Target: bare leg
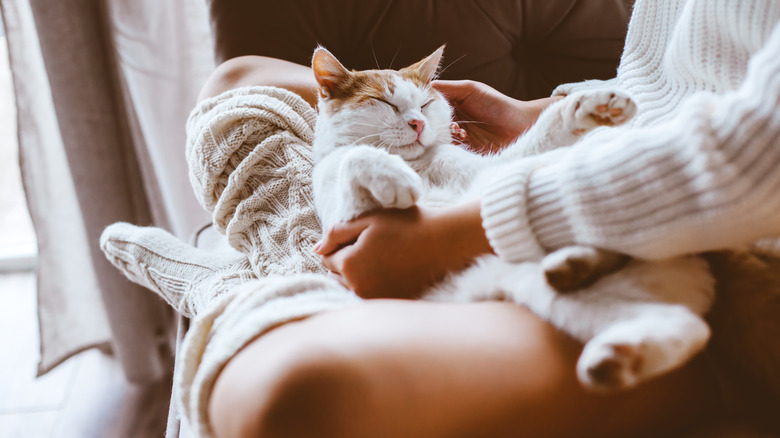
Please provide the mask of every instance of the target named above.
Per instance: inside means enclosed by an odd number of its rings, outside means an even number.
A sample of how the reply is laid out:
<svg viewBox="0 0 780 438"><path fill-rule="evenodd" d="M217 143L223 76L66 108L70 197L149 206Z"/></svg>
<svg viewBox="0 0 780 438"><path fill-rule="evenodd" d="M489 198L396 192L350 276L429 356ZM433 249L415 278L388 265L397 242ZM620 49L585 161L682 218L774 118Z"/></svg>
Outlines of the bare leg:
<svg viewBox="0 0 780 438"><path fill-rule="evenodd" d="M674 432L694 424L714 408L713 384L704 366L696 360L686 367L627 392L608 396L585 392L576 379L575 366L581 346L523 308L513 304L496 302L463 304L376 300L357 307L323 314L278 328L251 343L230 361L218 379L210 402L210 417L218 437L386 437L601 437L672 436Z"/></svg>
<svg viewBox="0 0 780 438"><path fill-rule="evenodd" d="M243 56L228 60L218 66L203 86L198 99L200 101L220 94L231 89L248 86L274 86L286 89L299 95L313 107L317 105L317 84L310 67L300 65L280 59L258 56Z"/></svg>

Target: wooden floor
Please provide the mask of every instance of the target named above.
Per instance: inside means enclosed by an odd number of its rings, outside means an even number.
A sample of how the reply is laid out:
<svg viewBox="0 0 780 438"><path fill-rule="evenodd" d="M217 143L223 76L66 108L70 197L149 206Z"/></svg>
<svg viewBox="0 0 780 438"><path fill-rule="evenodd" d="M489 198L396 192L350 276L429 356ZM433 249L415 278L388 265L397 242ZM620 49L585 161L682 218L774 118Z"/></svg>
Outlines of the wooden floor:
<svg viewBox="0 0 780 438"><path fill-rule="evenodd" d="M37 320L35 311L34 274L30 273L0 274L0 366L0 438L131 438L163 437L168 409L170 379L148 387L128 384L116 362L110 357L98 351L87 351L67 361L45 376L35 379L35 374L38 351Z"/></svg>

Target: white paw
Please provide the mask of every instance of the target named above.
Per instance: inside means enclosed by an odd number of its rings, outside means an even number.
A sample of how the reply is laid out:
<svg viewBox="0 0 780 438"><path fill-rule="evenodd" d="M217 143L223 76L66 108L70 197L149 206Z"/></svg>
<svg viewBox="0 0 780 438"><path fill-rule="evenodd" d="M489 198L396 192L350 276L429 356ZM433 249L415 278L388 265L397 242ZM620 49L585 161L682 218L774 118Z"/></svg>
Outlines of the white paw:
<svg viewBox="0 0 780 438"><path fill-rule="evenodd" d="M408 208L414 205L420 197L422 189L422 181L418 174L414 172L411 168L404 163L398 165L386 166L373 172L367 172L360 175L358 184L367 190L382 208L396 208L403 209Z"/></svg>
<svg viewBox="0 0 780 438"><path fill-rule="evenodd" d="M564 111L564 119L567 126L574 135L581 135L599 126L615 126L626 122L636 114L637 109L636 105L628 94L620 90L614 89L606 89L576 93L568 97L567 107Z"/></svg>
<svg viewBox="0 0 780 438"><path fill-rule="evenodd" d="M581 383L594 390L603 391L614 391L633 387L643 379L646 360L647 347L643 344L622 343L618 344L588 343L583 351L577 365L577 374Z"/></svg>

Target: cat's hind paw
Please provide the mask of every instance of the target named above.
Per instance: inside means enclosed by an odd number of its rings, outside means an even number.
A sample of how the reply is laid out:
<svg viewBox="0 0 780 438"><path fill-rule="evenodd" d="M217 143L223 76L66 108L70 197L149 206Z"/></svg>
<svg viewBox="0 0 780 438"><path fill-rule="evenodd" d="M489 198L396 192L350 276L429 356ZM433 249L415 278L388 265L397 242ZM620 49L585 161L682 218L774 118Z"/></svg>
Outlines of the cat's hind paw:
<svg viewBox="0 0 780 438"><path fill-rule="evenodd" d="M685 306L656 303L641 303L625 315L628 319L615 323L605 331L597 335L586 344L577 363L577 374L580 381L585 387L597 391L613 391L631 388L649 379L670 371L684 364L704 348L711 334L711 330L705 321Z"/></svg>
<svg viewBox="0 0 780 438"><path fill-rule="evenodd" d="M632 118L636 114L637 106L628 94L620 90L614 89L603 89L577 93L567 97L568 102L564 117L571 132L576 135L581 135L599 126L616 126L624 123Z"/></svg>
<svg viewBox="0 0 780 438"><path fill-rule="evenodd" d="M586 346L578 362L577 372L580 382L591 389L604 392L630 388L636 385L642 379L645 354L642 344L636 345L626 344L599 344Z"/></svg>
<svg viewBox="0 0 780 438"><path fill-rule="evenodd" d="M570 292L585 288L593 284L604 276L616 271L623 267L631 259L624 255L586 246L570 246L558 250L546 256L541 262L541 266L548 284L558 292Z"/></svg>

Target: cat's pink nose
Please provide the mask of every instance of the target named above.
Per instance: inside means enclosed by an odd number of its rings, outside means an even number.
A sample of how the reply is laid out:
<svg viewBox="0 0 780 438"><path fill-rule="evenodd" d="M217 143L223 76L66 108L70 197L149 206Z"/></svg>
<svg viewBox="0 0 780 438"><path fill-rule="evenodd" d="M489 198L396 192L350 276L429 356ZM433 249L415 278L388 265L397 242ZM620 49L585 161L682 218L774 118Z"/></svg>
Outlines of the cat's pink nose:
<svg viewBox="0 0 780 438"><path fill-rule="evenodd" d="M424 121L416 119L414 119L408 122L408 123L411 128L414 129L417 135L418 139L420 135L423 130L425 125Z"/></svg>

